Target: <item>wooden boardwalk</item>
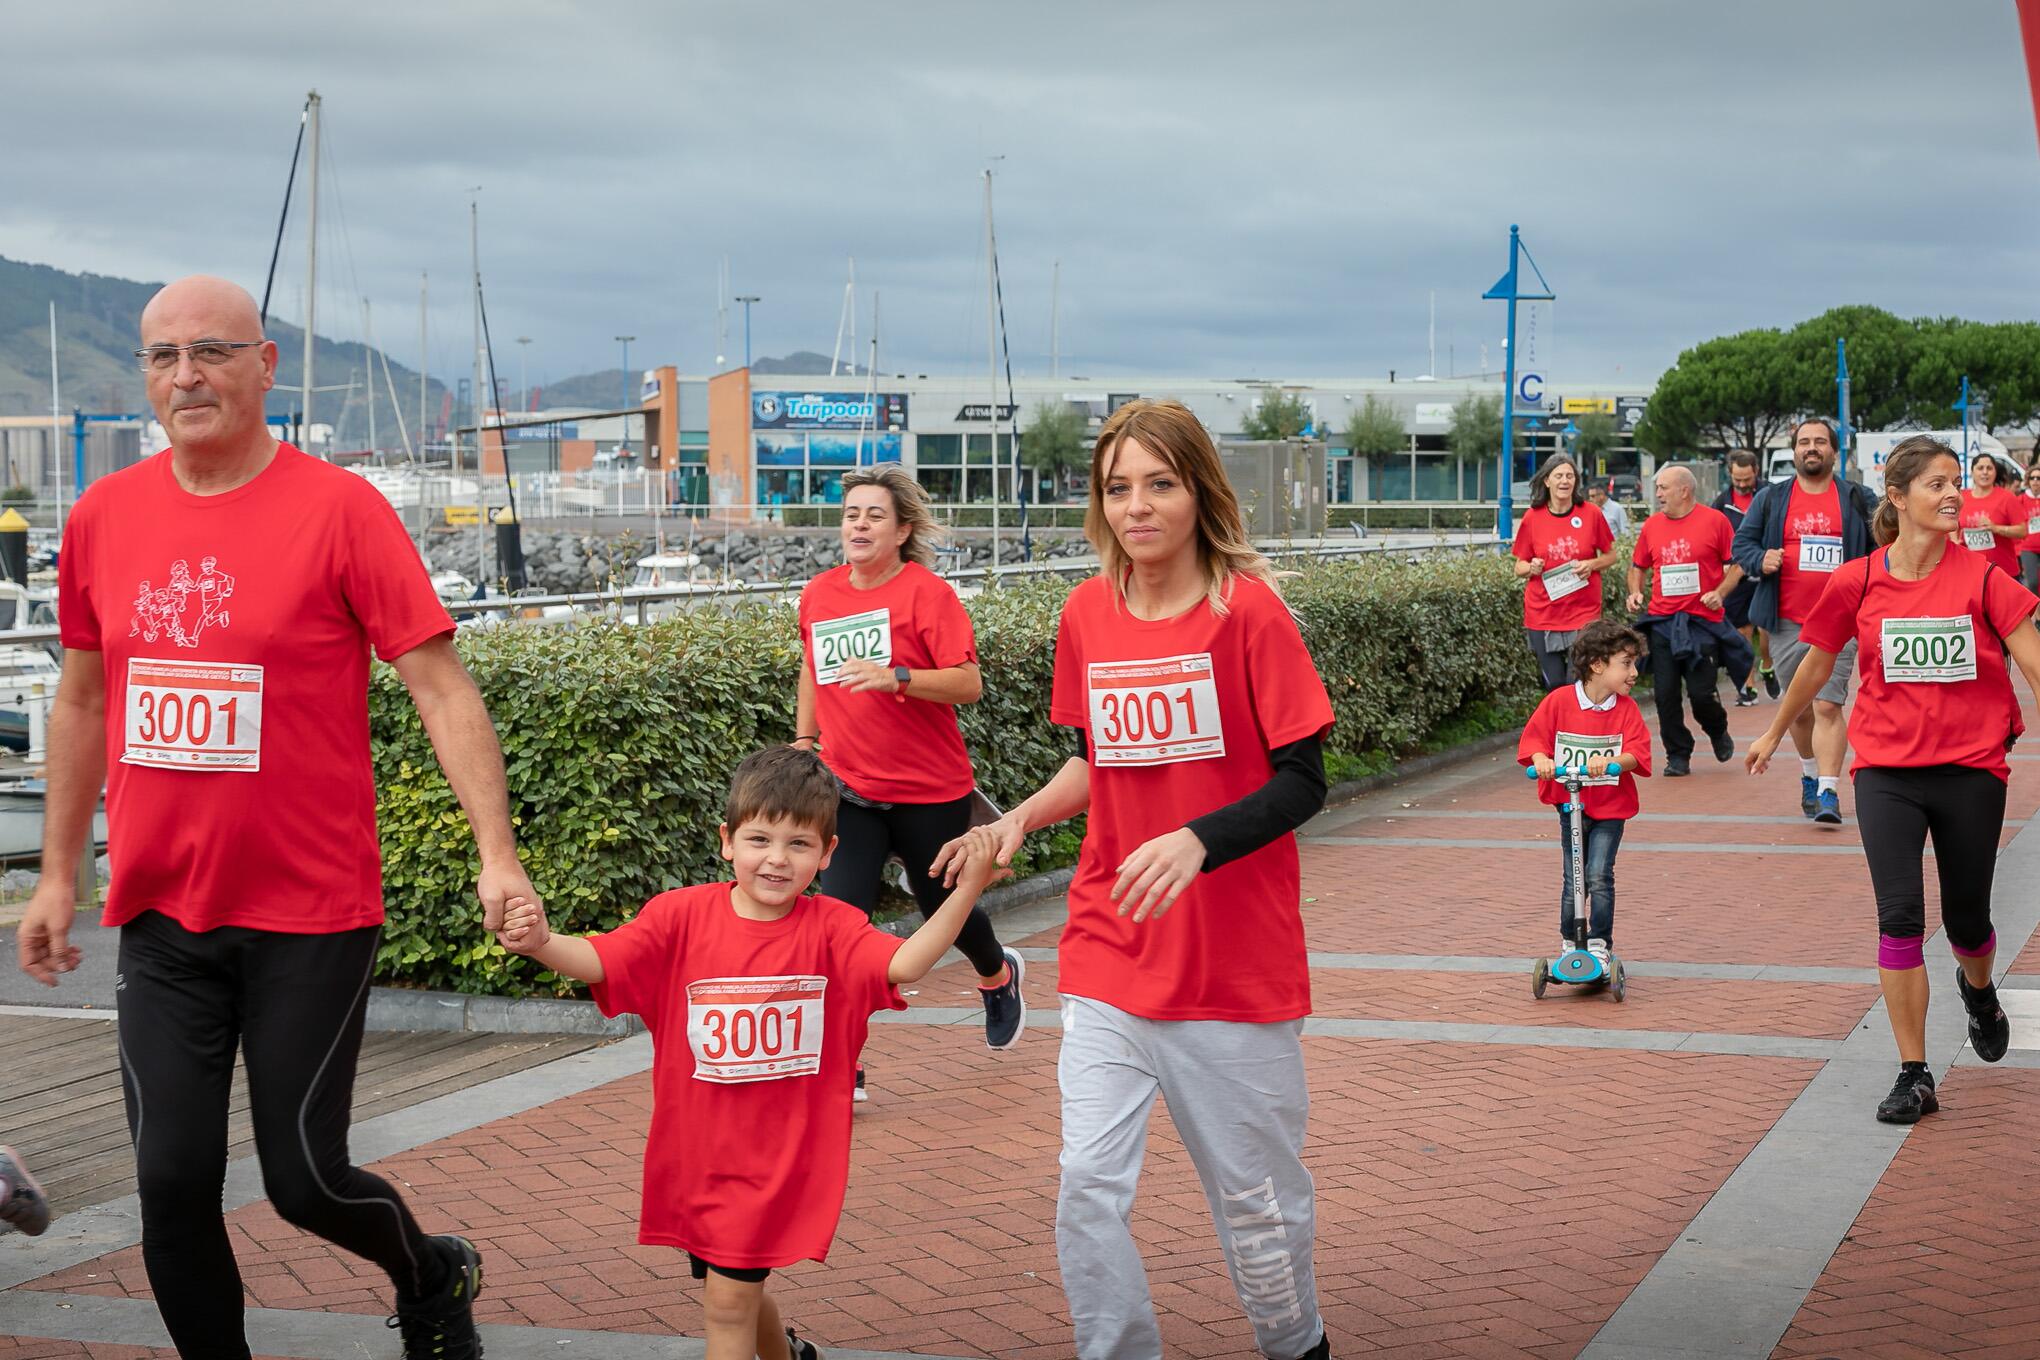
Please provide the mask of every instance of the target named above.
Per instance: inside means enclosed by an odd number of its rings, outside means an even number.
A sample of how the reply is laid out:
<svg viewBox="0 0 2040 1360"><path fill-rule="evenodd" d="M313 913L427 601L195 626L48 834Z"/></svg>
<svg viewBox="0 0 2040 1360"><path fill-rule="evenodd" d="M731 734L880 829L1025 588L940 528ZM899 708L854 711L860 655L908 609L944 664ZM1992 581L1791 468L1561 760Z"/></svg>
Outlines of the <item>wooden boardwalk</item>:
<svg viewBox="0 0 2040 1360"><path fill-rule="evenodd" d="M112 1017L80 1019L0 1016L9 1061L0 1070L0 1139L20 1152L55 1204L68 1212L132 1193L134 1168L124 1108ZM354 1092L354 1120L358 1122L607 1043L600 1037L559 1035L502 1035L460 1032L372 1032L365 1036ZM253 1153L244 1073L237 1065L229 1116L229 1158Z"/></svg>

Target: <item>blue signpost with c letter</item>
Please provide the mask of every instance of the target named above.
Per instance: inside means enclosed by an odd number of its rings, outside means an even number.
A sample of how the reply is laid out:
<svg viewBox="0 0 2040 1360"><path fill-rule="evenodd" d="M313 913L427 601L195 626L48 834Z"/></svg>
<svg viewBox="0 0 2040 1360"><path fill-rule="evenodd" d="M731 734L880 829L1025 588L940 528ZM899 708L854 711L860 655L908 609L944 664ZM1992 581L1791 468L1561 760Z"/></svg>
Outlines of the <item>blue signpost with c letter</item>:
<svg viewBox="0 0 2040 1360"><path fill-rule="evenodd" d="M1517 349L1516 322L1519 301L1550 301L1556 298L1528 250L1521 245L1518 225L1510 225L1510 255L1507 273L1482 296L1487 300L1504 300L1507 305L1507 330L1497 532L1501 542L1510 542L1513 536L1512 478L1515 407L1519 394L1519 379L1516 371ZM1544 374L1525 371L1520 380L1522 400L1541 412L1544 394ZM1528 263L1541 291L1523 292L1519 285L1519 260Z"/></svg>

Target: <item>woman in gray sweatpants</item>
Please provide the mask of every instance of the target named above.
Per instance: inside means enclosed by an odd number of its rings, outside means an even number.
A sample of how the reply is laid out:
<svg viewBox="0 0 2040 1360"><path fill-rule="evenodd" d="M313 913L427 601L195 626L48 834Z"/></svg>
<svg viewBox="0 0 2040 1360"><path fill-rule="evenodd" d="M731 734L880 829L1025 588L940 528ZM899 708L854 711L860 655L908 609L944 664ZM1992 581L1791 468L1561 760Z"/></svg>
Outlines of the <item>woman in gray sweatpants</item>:
<svg viewBox="0 0 2040 1360"><path fill-rule="evenodd" d="M1162 1097L1202 1180L1223 1256L1260 1351L1274 1360L1327 1360L1331 1350L1317 1306L1313 1266L1314 1187L1301 1159L1309 1103L1300 1038L1310 1001L1294 829L1323 806L1322 740L1333 720L1327 695L1266 560L1253 549L1208 433L1181 404L1133 401L1109 418L1094 448L1087 529L1102 571L1071 591L1059 624L1051 718L1084 731L1079 756L1001 820L971 834L996 838L1000 862L1008 862L1030 831L1089 814L1058 958L1063 1033L1059 1067L1063 1134L1056 1242L1080 1360L1160 1360L1161 1338L1130 1220L1153 1102ZM956 841L936 859L949 872Z"/></svg>

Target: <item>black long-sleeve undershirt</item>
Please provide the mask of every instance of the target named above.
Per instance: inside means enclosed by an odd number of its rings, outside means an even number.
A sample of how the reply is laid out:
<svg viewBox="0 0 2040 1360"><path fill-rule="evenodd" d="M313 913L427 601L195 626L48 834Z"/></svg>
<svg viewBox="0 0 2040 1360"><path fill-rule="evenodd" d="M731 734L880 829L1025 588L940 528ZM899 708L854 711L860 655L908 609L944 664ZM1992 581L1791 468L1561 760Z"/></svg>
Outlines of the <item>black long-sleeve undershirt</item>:
<svg viewBox="0 0 2040 1360"><path fill-rule="evenodd" d="M1314 735L1272 750L1269 757L1274 772L1262 787L1232 803L1192 820L1187 825L1207 850L1201 871L1206 873L1245 856L1298 829L1323 808L1327 792L1320 737ZM1079 731L1079 758L1089 760L1088 734Z"/></svg>

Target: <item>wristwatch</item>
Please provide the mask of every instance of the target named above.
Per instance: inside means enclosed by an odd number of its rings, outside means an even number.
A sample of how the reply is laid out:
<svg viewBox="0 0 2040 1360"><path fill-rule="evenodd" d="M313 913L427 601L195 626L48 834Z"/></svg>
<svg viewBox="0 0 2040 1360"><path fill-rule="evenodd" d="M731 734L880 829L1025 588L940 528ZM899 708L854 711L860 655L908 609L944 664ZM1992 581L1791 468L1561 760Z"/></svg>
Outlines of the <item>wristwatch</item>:
<svg viewBox="0 0 2040 1360"><path fill-rule="evenodd" d="M911 677L911 670L905 666L895 666L892 671L897 684L897 692L904 693L909 685Z"/></svg>

